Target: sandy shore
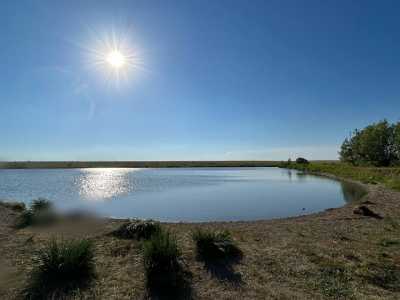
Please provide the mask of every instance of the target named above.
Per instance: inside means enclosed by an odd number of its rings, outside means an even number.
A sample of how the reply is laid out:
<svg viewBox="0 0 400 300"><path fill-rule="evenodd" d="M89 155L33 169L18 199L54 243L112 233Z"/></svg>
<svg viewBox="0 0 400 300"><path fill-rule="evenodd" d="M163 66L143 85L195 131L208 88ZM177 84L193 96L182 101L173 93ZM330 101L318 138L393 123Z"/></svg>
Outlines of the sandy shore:
<svg viewBox="0 0 400 300"><path fill-rule="evenodd" d="M281 219L249 222L218 222L197 224L185 223L166 223L162 225L176 234L191 283L191 297L197 299L378 299L400 299L400 192L392 191L377 185L364 185L368 192L359 203L352 203L339 208L327 210L323 212L305 216ZM75 298L92 299L146 299L145 281L140 243L136 241L122 240L108 234L124 221L108 219L95 226L82 226L77 223L72 226L57 226L50 228L29 227L21 230L15 230L12 225L19 213L0 204L0 299L18 299L27 281L27 277L32 266L35 251L41 247L53 237L67 237L78 233L95 241L97 277L89 289L76 293ZM219 230L228 228L244 255L242 260L233 264L218 267L206 266L201 262L196 260L195 249L189 233L197 227L211 228ZM355 214L353 210L363 204L384 218L381 219Z"/></svg>

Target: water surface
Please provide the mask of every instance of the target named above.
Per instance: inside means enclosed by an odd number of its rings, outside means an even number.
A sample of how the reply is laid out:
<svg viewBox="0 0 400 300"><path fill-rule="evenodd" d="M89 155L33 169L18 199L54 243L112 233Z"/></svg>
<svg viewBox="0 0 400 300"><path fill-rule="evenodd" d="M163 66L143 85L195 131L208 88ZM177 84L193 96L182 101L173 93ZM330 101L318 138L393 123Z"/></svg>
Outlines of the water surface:
<svg viewBox="0 0 400 300"><path fill-rule="evenodd" d="M122 218L130 217L151 218L166 221L178 221L247 220L266 219L301 215L341 206L348 201L352 201L360 196L360 190L353 185L315 176L302 174L300 171L275 168L174 168L152 169L114 168L95 168L91 169L48 169L0 170L0 199L23 201L27 203L36 198L43 197L52 200L60 210L88 209L101 215Z"/></svg>

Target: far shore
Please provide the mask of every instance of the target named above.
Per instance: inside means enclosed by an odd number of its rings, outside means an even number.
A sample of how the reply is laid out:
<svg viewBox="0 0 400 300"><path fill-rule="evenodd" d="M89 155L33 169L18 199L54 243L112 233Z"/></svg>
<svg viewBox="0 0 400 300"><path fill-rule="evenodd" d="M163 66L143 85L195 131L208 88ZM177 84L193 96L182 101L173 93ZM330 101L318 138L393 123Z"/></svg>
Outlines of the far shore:
<svg viewBox="0 0 400 300"><path fill-rule="evenodd" d="M56 169L79 168L176 168L183 167L181 168L200 167L276 167L283 163L280 161L256 160L233 160L229 161L224 161L6 161L0 162L0 169ZM316 162L336 162L334 161L325 160L323 161L313 161Z"/></svg>

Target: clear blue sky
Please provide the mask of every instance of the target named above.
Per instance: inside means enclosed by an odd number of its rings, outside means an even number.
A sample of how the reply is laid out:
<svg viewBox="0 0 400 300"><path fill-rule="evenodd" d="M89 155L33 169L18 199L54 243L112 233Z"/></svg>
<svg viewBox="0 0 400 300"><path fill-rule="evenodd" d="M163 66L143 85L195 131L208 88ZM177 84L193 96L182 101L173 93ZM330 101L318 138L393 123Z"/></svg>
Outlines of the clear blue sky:
<svg viewBox="0 0 400 300"><path fill-rule="evenodd" d="M399 120L400 103L400 1L313 1L223 0L139 1L1 1L0 18L0 111L0 160L127 160L286 159L290 156L303 155L312 159L336 159L339 145L352 129L386 118L391 121ZM135 70L121 86L112 85L100 71L87 66L88 54L84 47L92 47L93 35L104 36L113 31L128 35L130 43L139 50L146 71Z"/></svg>

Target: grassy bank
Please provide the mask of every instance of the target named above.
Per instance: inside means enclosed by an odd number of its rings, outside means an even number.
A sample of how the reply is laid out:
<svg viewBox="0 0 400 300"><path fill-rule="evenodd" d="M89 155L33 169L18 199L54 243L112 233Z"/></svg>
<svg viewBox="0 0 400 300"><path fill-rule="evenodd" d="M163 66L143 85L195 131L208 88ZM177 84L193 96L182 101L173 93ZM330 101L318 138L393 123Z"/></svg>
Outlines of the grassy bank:
<svg viewBox="0 0 400 300"><path fill-rule="evenodd" d="M376 167L358 167L342 163L333 163L314 162L307 164L298 164L294 163L288 164L282 164L283 167L301 170L308 172L333 175L339 177L359 181L366 184L381 184L388 188L394 189L400 191L400 167L393 168L385 167L380 168Z"/></svg>

